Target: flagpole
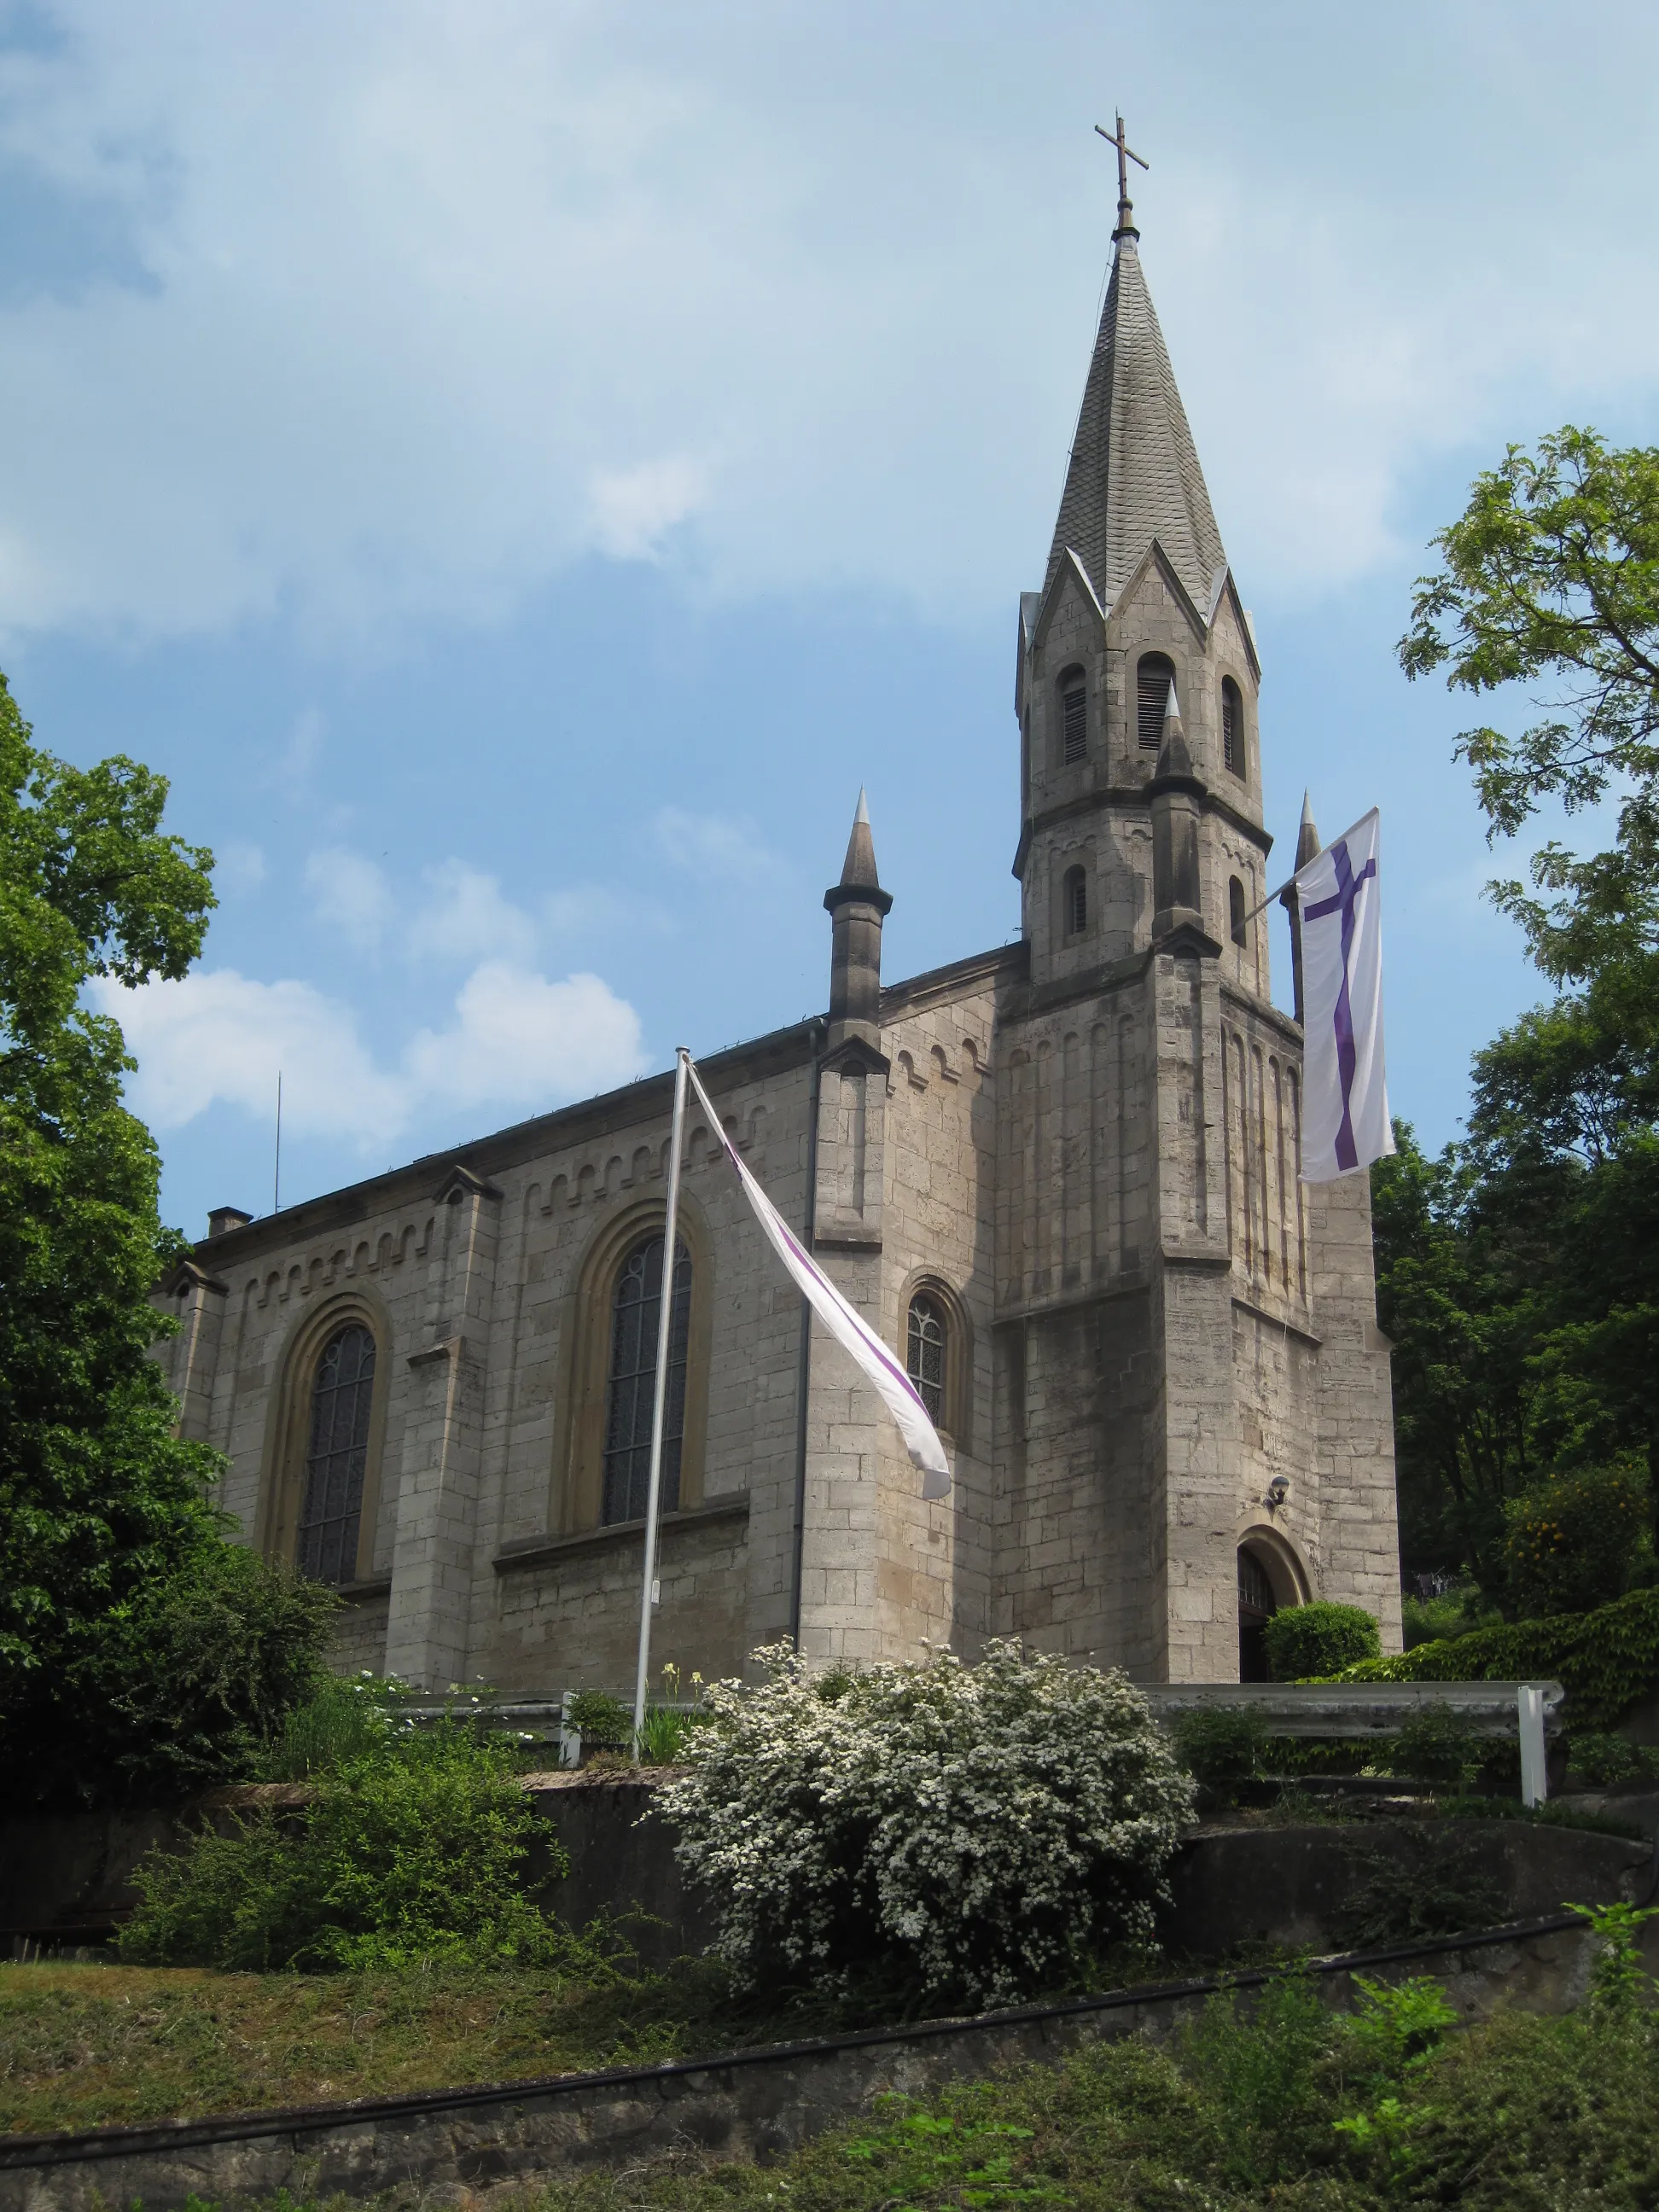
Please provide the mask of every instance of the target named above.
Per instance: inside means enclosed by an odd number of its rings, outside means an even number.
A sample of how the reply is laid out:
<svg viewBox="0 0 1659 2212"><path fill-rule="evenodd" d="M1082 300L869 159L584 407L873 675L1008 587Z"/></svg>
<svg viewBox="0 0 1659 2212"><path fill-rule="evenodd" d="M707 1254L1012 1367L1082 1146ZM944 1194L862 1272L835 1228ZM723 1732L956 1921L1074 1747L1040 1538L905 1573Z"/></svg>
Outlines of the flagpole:
<svg viewBox="0 0 1659 2212"><path fill-rule="evenodd" d="M644 1548L643 1577L634 1713L634 1761L639 1762L650 1659L651 1619L656 1571L663 1437L672 1322L677 1224L689 1058L688 1048L678 1047L664 1233L664 1255L654 1382Z"/></svg>
<svg viewBox="0 0 1659 2212"><path fill-rule="evenodd" d="M1241 927L1261 914L1278 898L1294 888L1303 869L1297 869L1279 885L1269 892L1241 919ZM1370 813L1378 811L1374 806L1336 837L1331 840L1322 848L1322 852L1328 852L1335 846L1340 844L1364 823Z"/></svg>

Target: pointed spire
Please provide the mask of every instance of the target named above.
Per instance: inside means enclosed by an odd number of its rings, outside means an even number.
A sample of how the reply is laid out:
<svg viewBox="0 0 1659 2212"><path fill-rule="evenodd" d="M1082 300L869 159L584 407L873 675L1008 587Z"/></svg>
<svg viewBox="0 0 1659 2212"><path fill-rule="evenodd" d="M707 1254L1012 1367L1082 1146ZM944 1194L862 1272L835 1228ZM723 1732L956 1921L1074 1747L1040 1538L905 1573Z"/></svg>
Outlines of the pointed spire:
<svg viewBox="0 0 1659 2212"><path fill-rule="evenodd" d="M866 794L861 786L838 890L880 890Z"/></svg>
<svg viewBox="0 0 1659 2212"><path fill-rule="evenodd" d="M1200 466L1139 258L1138 239L1126 185L1120 204L1115 260L1074 438L1045 582L1051 582L1067 547L1075 550L1103 602L1115 598L1156 537L1201 613L1209 605L1212 580L1225 558Z"/></svg>
<svg viewBox="0 0 1659 2212"><path fill-rule="evenodd" d="M1322 850L1321 843L1311 811L1310 793L1305 789L1295 857L1295 866L1298 872Z"/></svg>
<svg viewBox="0 0 1659 2212"><path fill-rule="evenodd" d="M1193 763L1185 738L1174 679L1169 687L1161 745L1155 769L1155 777L1161 779L1172 775L1192 776Z"/></svg>

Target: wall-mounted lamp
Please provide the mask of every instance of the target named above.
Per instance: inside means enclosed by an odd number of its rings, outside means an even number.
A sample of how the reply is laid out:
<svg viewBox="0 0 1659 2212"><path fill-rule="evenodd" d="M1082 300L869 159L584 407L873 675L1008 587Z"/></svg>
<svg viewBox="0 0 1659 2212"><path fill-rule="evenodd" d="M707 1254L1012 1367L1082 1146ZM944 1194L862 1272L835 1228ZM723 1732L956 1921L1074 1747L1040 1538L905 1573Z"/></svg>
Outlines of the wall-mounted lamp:
<svg viewBox="0 0 1659 2212"><path fill-rule="evenodd" d="M1269 1509L1275 1510L1283 1506L1287 1498L1290 1486L1287 1478L1282 1475L1276 1475L1269 1481L1265 1501Z"/></svg>

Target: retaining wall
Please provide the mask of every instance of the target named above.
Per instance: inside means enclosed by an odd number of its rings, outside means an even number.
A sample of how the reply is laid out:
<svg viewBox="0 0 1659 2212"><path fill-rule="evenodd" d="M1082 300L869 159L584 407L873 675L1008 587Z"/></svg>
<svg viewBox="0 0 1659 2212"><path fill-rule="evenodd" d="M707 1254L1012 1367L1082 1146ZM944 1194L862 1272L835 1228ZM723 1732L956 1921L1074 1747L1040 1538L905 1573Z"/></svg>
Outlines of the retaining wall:
<svg viewBox="0 0 1659 2212"><path fill-rule="evenodd" d="M146 2212L174 2212L192 2196L208 2202L271 2193L367 2197L391 2189L419 2200L441 2191L451 2203L476 2204L538 2179L684 2152L763 2161L785 2154L885 2091L923 2094L951 2081L1059 2057L1086 2040L1167 2033L1218 1986L1211 1978L945 2021L644 2068L246 2116L37 2137L0 2138L0 2212L100 2212L141 2199ZM1331 2003L1346 2004L1356 1973L1387 1979L1425 1972L1440 1978L1465 2019L1482 2017L1501 2002L1548 2012L1571 2008L1584 1994L1592 1951L1583 1921L1562 1915L1443 1943L1406 1946L1316 1962L1313 1967ZM1267 1978L1246 1972L1233 1985L1249 1994Z"/></svg>

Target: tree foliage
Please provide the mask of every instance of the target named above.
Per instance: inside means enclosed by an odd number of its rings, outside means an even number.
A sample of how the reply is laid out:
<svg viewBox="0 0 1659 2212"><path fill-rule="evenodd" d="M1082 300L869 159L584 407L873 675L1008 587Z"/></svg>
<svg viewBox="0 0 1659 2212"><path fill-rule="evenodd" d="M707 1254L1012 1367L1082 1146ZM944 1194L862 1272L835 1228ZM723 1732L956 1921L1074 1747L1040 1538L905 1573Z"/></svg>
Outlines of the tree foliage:
<svg viewBox="0 0 1659 2212"><path fill-rule="evenodd" d="M1618 793L1618 837L1613 849L1581 860L1552 840L1533 862L1534 887L1553 899L1530 898L1516 881L1493 886L1500 904L1522 923L1539 965L1558 982L1652 957L1659 947L1659 449L1610 447L1595 431L1568 427L1539 441L1535 454L1511 445L1500 465L1477 478L1464 514L1434 539L1445 566L1419 582L1399 656L1409 677L1445 668L1449 684L1479 695L1545 683L1544 717L1515 736L1486 726L1463 733L1458 749L1474 770L1477 794L1494 835L1513 835L1550 799L1573 813Z"/></svg>
<svg viewBox="0 0 1659 2212"><path fill-rule="evenodd" d="M128 985L182 975L199 950L210 907L210 856L161 830L167 781L125 757L80 770L40 750L0 678L0 1749L28 1767L46 1730L76 1726L74 1685L95 1668L96 1649L149 1589L216 1537L208 1494L217 1465L210 1453L173 1435L176 1410L149 1351L161 1326L148 1292L184 1247L158 1220L156 1154L146 1129L120 1103L127 1060L118 1024L88 1006L86 988L99 977Z"/></svg>

